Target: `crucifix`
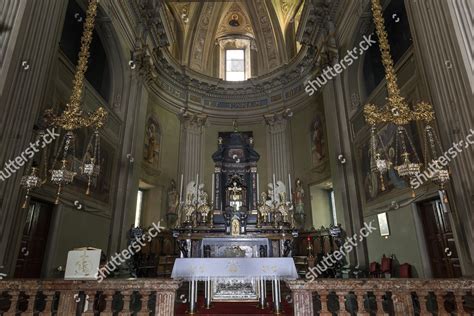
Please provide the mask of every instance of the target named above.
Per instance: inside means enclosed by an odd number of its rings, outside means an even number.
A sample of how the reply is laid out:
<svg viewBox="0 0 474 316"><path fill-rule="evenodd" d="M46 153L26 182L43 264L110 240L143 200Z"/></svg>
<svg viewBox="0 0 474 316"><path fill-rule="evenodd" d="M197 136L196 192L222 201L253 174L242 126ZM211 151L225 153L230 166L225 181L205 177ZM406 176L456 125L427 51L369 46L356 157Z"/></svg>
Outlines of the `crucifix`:
<svg viewBox="0 0 474 316"><path fill-rule="evenodd" d="M237 182L233 181L233 186L228 188L228 191L230 191L230 205L234 207L237 211L239 209L242 204L242 188L237 186Z"/></svg>

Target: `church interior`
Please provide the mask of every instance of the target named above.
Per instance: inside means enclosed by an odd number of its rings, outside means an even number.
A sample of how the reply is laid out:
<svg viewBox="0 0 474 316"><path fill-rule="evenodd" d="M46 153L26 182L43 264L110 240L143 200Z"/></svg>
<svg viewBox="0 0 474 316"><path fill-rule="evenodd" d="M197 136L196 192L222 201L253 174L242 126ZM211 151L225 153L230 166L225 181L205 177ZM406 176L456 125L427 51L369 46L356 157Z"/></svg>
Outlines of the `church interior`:
<svg viewBox="0 0 474 316"><path fill-rule="evenodd" d="M0 9L0 315L273 315L474 315L474 130L473 3L469 0L46 0L2 0Z"/></svg>

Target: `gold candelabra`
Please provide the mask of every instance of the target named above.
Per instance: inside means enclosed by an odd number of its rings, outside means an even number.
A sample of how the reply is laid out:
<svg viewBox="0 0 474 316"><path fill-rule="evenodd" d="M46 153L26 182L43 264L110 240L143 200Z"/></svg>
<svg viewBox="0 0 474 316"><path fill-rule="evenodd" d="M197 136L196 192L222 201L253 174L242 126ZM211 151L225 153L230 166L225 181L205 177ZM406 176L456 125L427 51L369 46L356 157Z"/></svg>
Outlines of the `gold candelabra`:
<svg viewBox="0 0 474 316"><path fill-rule="evenodd" d="M88 67L88 61L90 54L90 46L93 38L93 34L98 5L98 0L89 0L83 33L81 39L81 45L73 83L72 92L69 101L66 105L65 110L59 115L54 114L53 110L49 109L45 111L44 116L46 123L52 127L58 128L65 131L61 144L50 171L51 175L51 181L58 186L55 203L58 204L62 190L64 186L73 182L78 170L75 166L75 142L76 136L74 132L81 128L93 128L93 133L84 154L82 161L82 165L79 169L88 179L87 189L86 194L89 194L92 178L98 176L100 168L100 139L98 131L104 126L107 115L107 111L103 107L99 107L95 112L84 114L81 106L86 72ZM25 185L23 185L27 190L27 198L32 189L39 186L31 181L28 186L25 177ZM34 176L37 171L33 169L32 176Z"/></svg>
<svg viewBox="0 0 474 316"><path fill-rule="evenodd" d="M426 102L421 102L414 106L414 110L411 109L400 93L389 43L382 11L382 7L379 0L372 0L372 12L380 49L382 62L384 66L388 94L386 106L380 108L373 104L364 105L364 113L366 121L371 127L370 148L371 155L370 164L371 172L379 174L381 182L381 189L385 190L383 179L383 174L393 167L400 177L407 179L411 182L420 173L422 165L419 159L413 142L405 126L413 122L423 122L425 126L425 142L430 144L430 146L425 145L425 166L429 155L436 160L436 148L441 146L431 125L435 118L432 105ZM397 125L397 131L395 137L395 162L389 160L384 148L379 148L379 141L377 137L377 125L391 123ZM441 190L449 178L448 171L444 169L439 169L430 179L441 186Z"/></svg>

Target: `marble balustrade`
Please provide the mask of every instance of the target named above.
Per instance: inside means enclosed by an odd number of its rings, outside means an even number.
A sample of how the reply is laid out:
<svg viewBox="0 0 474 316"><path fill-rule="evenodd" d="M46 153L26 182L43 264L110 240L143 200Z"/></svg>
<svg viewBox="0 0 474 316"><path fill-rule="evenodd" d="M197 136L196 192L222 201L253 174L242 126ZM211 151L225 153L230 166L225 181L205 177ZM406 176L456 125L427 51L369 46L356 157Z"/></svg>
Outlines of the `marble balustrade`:
<svg viewBox="0 0 474 316"><path fill-rule="evenodd" d="M126 316L134 315L143 316L149 316L151 311L154 315L170 316L174 314L175 298L180 282L169 279L145 279L129 280L123 279L105 280L100 283L96 281L37 280L13 280L0 281L0 314L4 316L22 315L82 315L92 316L98 313L103 316L119 315Z"/></svg>
<svg viewBox="0 0 474 316"><path fill-rule="evenodd" d="M313 282L309 282L300 280L286 282L292 293L292 300L294 307L294 316L308 316L317 315L324 316L335 315L401 315L405 316L412 315L472 315L473 309L473 299L474 279L320 279Z"/></svg>

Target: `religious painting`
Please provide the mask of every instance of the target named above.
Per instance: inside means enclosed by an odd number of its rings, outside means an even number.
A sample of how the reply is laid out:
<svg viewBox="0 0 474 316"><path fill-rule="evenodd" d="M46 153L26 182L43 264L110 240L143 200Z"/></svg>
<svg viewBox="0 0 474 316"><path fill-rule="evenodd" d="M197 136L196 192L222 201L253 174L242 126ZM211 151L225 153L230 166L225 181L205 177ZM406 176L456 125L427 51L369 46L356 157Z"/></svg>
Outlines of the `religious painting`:
<svg viewBox="0 0 474 316"><path fill-rule="evenodd" d="M393 166L381 178L379 174L375 174L370 171L370 162L373 158L369 143L369 139L366 139L359 153L360 162L366 203L372 202L378 198L393 191L395 189L406 189L408 186L405 180L399 177ZM389 124L379 130L378 139L379 143L384 149L385 154L390 161L394 162L396 153L396 141L397 125ZM408 135L418 135L416 126L412 125L407 127ZM414 145L417 153L421 153L418 140L415 136ZM414 157L415 153L411 151L411 156ZM385 190L382 190L382 182ZM422 161L422 156L418 157Z"/></svg>
<svg viewBox="0 0 474 316"><path fill-rule="evenodd" d="M147 120L145 131L145 137L144 152L143 156L145 162L151 165L156 168L160 167L159 166L159 160L161 137L161 133L158 122L157 118L152 115L151 114Z"/></svg>
<svg viewBox="0 0 474 316"><path fill-rule="evenodd" d="M322 115L318 113L313 121L311 125L311 147L312 163L312 167L315 168L319 167L325 163L327 159L326 135L325 130L324 120Z"/></svg>

